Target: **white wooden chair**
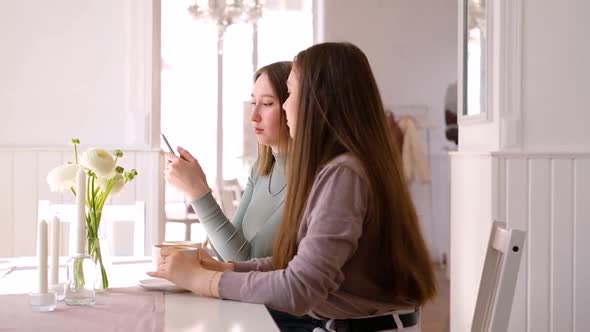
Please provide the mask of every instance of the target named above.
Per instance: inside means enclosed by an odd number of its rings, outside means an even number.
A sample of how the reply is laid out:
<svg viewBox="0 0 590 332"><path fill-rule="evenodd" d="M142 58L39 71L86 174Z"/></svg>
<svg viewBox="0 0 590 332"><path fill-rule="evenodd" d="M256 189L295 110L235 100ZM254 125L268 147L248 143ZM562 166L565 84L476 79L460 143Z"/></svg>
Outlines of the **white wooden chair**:
<svg viewBox="0 0 590 332"><path fill-rule="evenodd" d="M166 202L165 206L166 220L165 218L166 223L179 223L184 225L184 241L192 241L192 226L200 222L190 203L184 201L182 202Z"/></svg>
<svg viewBox="0 0 590 332"><path fill-rule="evenodd" d="M526 235L525 231L513 229L506 229L506 223L497 221L493 223L486 254L479 289L472 325L471 332L505 332L508 327L521 258Z"/></svg>
<svg viewBox="0 0 590 332"><path fill-rule="evenodd" d="M134 204L124 205L120 205L106 204L103 208L101 224L99 234L106 234L107 248L112 256L145 256L145 202L135 202ZM47 220L52 220L54 216L58 216L62 225L61 238L63 239L68 238L70 227L76 219L76 204L54 204L46 200L40 200L38 207L38 219L43 218ZM68 248L72 248L72 236L69 236L69 242L61 241L60 250L63 256L68 254ZM100 245L104 248L104 242Z"/></svg>

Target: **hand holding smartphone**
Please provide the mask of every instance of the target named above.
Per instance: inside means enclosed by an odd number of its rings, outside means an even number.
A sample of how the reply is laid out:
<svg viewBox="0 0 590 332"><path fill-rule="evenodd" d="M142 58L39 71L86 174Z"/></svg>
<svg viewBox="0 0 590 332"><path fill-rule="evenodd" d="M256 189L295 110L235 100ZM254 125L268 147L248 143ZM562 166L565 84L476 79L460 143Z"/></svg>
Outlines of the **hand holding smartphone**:
<svg viewBox="0 0 590 332"><path fill-rule="evenodd" d="M166 145L170 153L174 154L176 157L177 155L176 153L170 144L169 143L166 137L163 133L161 133L161 137L164 142Z"/></svg>

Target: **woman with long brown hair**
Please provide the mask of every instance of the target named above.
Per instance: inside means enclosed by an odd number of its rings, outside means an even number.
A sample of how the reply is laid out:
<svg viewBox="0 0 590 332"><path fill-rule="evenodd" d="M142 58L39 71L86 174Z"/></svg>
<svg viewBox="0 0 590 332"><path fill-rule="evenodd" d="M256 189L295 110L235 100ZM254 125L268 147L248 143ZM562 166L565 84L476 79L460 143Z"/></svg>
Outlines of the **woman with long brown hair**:
<svg viewBox="0 0 590 332"><path fill-rule="evenodd" d="M225 263L216 262L202 252L197 262L171 250L163 251L158 270L151 276L162 277L199 294L249 302L266 304L282 331L310 331L318 327L339 331L419 330L418 308L435 295L436 289L431 262L419 228L416 212L406 185L392 135L387 126L381 98L367 58L358 47L345 43L325 43L310 47L297 55L287 83L290 95L284 105L291 137L294 139L288 167L288 188L283 219L276 236L272 257L245 262Z"/></svg>

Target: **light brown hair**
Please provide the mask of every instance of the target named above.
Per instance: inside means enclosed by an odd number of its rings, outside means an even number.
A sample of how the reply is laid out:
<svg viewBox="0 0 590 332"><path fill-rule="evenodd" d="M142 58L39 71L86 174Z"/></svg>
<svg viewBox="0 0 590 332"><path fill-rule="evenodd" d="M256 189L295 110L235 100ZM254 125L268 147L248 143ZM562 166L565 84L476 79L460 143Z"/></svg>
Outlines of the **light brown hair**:
<svg viewBox="0 0 590 332"><path fill-rule="evenodd" d="M399 153L396 148L394 138L387 124L381 97L367 58L358 47L347 43L323 43L311 47L297 54L293 70L298 76L300 96L294 142L289 159L288 188L283 218L276 235L273 250L273 264L276 269L284 269L297 252L297 236L302 217L315 176L324 164L342 153L350 153L361 162L367 175L371 193L367 219L380 225L380 238L375 239L380 248L376 256L385 258L374 263L381 265L381 271L373 272L369 277L389 292L396 302L422 304L435 295L436 291L435 279L429 255L419 227L417 214L404 177Z"/></svg>
<svg viewBox="0 0 590 332"><path fill-rule="evenodd" d="M274 92L278 98L278 102L280 109L279 144L279 153L288 153L291 140L288 129L286 116L282 106L287 98L288 94L286 83L288 76L292 67L292 61L283 61L270 64L259 69L255 72L253 81L256 82L257 79L265 73L268 77ZM274 160L271 147L266 145L258 144L258 165L256 170L258 175L269 175L274 164Z"/></svg>

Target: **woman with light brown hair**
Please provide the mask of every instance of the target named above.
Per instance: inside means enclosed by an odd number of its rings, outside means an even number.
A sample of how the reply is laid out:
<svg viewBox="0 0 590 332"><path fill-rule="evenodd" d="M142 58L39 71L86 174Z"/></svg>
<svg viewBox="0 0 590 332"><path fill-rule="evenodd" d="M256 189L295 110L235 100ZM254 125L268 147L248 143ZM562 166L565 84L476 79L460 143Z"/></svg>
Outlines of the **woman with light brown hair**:
<svg viewBox="0 0 590 332"><path fill-rule="evenodd" d="M171 250L163 251L158 270L150 275L165 278L198 294L248 302L265 304L282 331L311 331L316 328L339 331L419 330L419 307L436 294L435 280L429 255L420 231L416 212L405 182L400 159L391 132L387 126L381 98L367 58L358 47L346 43L325 43L310 47L297 55L287 83L290 95L284 105L293 145L288 166L288 188L283 219L276 235L272 257L242 262L218 263L202 252L196 261Z"/></svg>
<svg viewBox="0 0 590 332"><path fill-rule="evenodd" d="M223 260L240 261L271 255L274 236L282 217L284 199L286 192L286 162L291 140L286 122L286 117L282 105L288 96L286 82L292 65L290 61L272 63L261 68L254 74L254 84L251 95L251 108L250 120L258 141L258 157L250 172L242 198L231 222L226 217L214 198L198 161L188 151L178 147L180 158L171 153L166 154L165 178L168 183L183 193L190 201L212 245Z"/></svg>

